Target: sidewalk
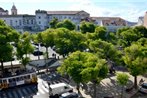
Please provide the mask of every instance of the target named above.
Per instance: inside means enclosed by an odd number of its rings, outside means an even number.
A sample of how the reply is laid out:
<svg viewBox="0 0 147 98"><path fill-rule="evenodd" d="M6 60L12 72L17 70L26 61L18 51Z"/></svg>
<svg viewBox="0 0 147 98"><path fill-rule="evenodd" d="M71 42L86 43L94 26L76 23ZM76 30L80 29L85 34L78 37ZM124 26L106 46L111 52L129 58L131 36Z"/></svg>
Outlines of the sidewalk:
<svg viewBox="0 0 147 98"><path fill-rule="evenodd" d="M97 98L103 98L107 96L114 96L114 98L120 98L121 93L122 89L120 85L119 86L116 80L116 76L113 76L102 80L100 84L101 85L97 85ZM124 98L132 98L130 97L134 98L132 96L138 92L139 91L134 89L128 93L124 90L127 88L124 88L123 94ZM81 95L85 98L91 98L93 97L89 96L93 94L93 89L94 88L90 87L90 93L86 94L88 93L85 93L85 90L83 90L80 88ZM128 76L130 76L128 86L126 87L132 86L134 81L134 77L130 75ZM146 82L147 82L147 78L142 76L139 76L137 77L138 83L142 77L145 81ZM74 86L74 91L77 92L75 85L73 82L69 83L73 86ZM137 97L140 98L147 98L147 97Z"/></svg>

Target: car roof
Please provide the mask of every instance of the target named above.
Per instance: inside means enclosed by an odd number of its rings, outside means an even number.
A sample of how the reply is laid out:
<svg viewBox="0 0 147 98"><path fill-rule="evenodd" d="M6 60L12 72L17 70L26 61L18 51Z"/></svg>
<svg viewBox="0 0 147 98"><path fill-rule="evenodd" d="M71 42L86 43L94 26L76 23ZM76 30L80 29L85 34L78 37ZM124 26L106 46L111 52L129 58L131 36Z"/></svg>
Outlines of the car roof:
<svg viewBox="0 0 147 98"><path fill-rule="evenodd" d="M79 95L75 92L69 93L71 92L66 92L68 93L64 93L63 92L62 97L72 97L73 96L74 97Z"/></svg>

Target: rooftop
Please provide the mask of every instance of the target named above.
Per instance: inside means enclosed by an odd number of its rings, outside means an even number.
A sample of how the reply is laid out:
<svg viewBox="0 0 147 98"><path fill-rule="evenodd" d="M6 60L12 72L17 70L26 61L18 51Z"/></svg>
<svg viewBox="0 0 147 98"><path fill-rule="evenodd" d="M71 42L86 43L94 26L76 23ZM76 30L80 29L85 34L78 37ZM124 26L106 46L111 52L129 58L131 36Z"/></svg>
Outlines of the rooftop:
<svg viewBox="0 0 147 98"><path fill-rule="evenodd" d="M82 11L47 11L47 14L57 15L61 14L59 15L71 15L72 14L73 15L78 13Z"/></svg>

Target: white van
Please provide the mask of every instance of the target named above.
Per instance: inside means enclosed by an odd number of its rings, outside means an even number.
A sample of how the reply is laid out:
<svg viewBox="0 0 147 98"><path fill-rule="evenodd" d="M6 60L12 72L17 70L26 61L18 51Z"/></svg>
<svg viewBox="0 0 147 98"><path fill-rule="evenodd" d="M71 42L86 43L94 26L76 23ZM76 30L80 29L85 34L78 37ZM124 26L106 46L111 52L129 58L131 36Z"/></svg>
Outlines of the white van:
<svg viewBox="0 0 147 98"><path fill-rule="evenodd" d="M54 95L52 96L56 95L60 95L67 92L72 92L73 91L73 87L67 84L63 83L57 83L59 84L54 84L50 85L50 94Z"/></svg>

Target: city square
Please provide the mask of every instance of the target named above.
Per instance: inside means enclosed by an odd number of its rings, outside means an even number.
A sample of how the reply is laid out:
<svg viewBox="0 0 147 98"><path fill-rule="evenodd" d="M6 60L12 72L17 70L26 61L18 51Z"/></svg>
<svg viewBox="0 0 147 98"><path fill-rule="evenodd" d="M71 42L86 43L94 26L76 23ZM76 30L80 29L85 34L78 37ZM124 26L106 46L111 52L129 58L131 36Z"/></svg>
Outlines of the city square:
<svg viewBox="0 0 147 98"><path fill-rule="evenodd" d="M0 75L0 98L147 98L147 14L145 6L147 5L146 1L134 1L130 0L126 1L118 1L112 0L108 1L84 0L86 1L78 0L65 0L61 1L57 0L52 1L30 0L21 1L15 0L13 4L8 0L0 1Z"/></svg>

